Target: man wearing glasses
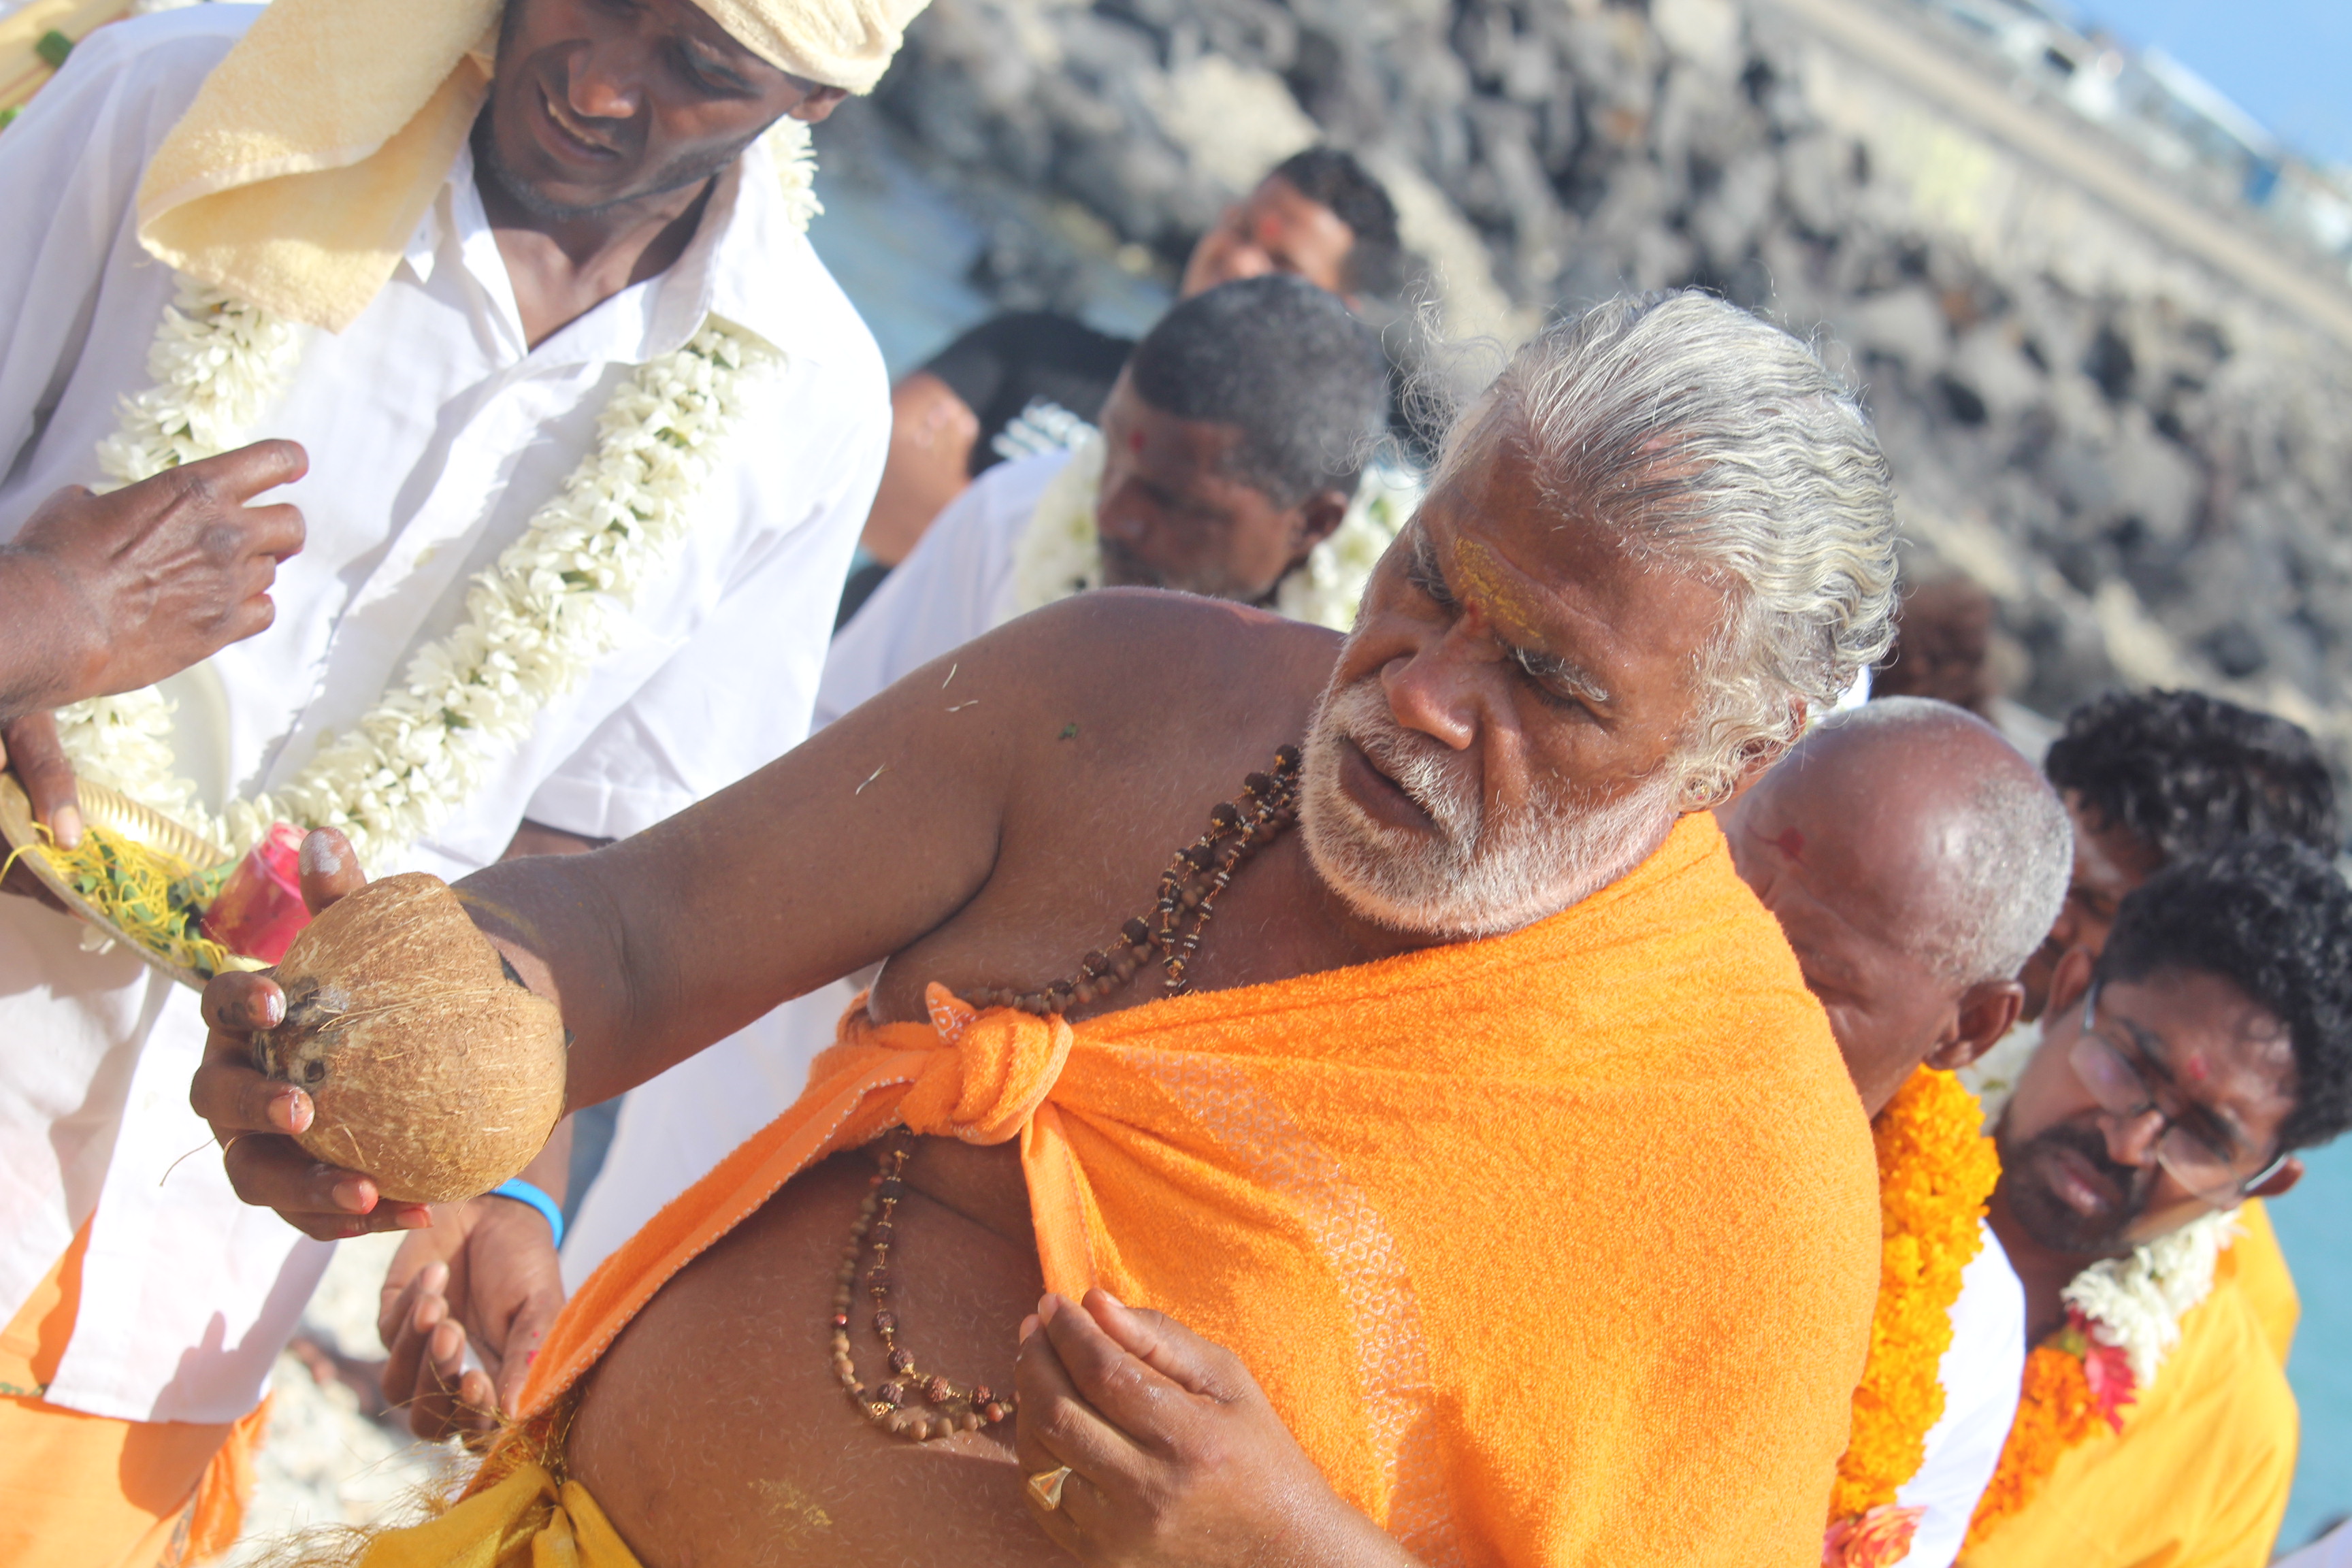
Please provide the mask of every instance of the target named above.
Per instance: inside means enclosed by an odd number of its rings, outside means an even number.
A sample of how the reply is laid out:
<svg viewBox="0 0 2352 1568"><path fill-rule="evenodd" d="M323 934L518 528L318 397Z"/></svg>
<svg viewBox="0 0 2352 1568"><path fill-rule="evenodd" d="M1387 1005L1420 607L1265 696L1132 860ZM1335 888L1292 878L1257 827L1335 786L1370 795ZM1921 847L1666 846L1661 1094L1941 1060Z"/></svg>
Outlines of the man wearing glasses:
<svg viewBox="0 0 2352 1568"><path fill-rule="evenodd" d="M2302 1174L2293 1152L2326 1142L2352 1122L2352 892L2319 852L2284 838L2258 837L2168 867L2123 900L2101 952L2075 946L2051 971L2042 1046L2019 1077L1996 1129L2003 1169L1989 1218L2026 1289L2029 1345L2063 1344L2069 1327L2068 1287L2101 1259L2158 1256L2147 1246L2250 1198L2282 1195ZM2223 1249L2206 1293L2194 1268L2168 1279L2169 1306L2143 1317L2179 1321L2176 1343L2159 1321L2118 1325L2162 1352L2119 1411L2120 1426L2064 1446L2021 1506L1976 1530L1960 1560L1972 1568L2063 1562L2070 1568L2164 1563L2169 1568L2257 1567L2267 1561L2293 1474L2297 1415L2280 1363L2232 1247Z"/></svg>

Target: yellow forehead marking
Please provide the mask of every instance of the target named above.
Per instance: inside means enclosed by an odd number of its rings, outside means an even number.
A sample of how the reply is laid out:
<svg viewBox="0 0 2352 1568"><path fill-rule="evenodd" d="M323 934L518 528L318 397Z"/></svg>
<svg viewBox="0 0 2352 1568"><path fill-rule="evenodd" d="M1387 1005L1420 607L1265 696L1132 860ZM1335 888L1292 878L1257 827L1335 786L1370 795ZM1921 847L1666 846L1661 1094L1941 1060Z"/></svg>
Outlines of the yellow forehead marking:
<svg viewBox="0 0 2352 1568"><path fill-rule="evenodd" d="M1478 540L1458 536L1452 544L1449 585L1461 603L1482 613L1504 637L1517 644L1540 649L1544 645L1541 604L1520 585L1520 575L1499 554Z"/></svg>

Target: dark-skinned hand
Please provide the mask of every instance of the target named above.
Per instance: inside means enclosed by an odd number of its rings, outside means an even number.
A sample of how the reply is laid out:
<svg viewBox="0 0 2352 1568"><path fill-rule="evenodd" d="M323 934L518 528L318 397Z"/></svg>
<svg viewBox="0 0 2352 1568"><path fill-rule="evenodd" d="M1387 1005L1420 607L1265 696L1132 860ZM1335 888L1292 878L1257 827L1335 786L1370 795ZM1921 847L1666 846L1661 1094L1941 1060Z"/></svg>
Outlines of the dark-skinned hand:
<svg viewBox="0 0 2352 1568"><path fill-rule="evenodd" d="M0 720L150 685L270 626L275 611L268 595L278 563L302 548L305 526L298 510L289 504L251 505L254 496L303 477L308 457L293 441L268 440L182 466L102 496L73 486L50 495L0 552Z"/></svg>
<svg viewBox="0 0 2352 1568"><path fill-rule="evenodd" d="M9 723L0 723L0 767L14 773L28 796L36 821L47 826L58 845L68 849L79 845L82 827L74 773L63 752L53 715L44 710L25 714ZM20 860L0 877L0 891L30 897L63 913L67 909Z"/></svg>
<svg viewBox="0 0 2352 1568"><path fill-rule="evenodd" d="M384 1398L407 1411L412 1432L429 1440L494 1428L500 1412L513 1412L536 1352L565 1300L556 1250L548 1223L535 1209L512 1200L488 1196L434 1209L434 1226L405 1237L384 1279L378 1328L389 1357L383 1374ZM482 1365L465 1368L464 1351L470 1341Z"/></svg>
<svg viewBox="0 0 2352 1568"><path fill-rule="evenodd" d="M1052 1539L1091 1568L1407 1568L1414 1560L1330 1488L1237 1357L1160 1313L1130 1309L1097 1289L1079 1306L1050 1294L1024 1327L1016 1376L1019 1406L1016 1455L1023 1477L1069 1466L1058 1507L1050 1508L1024 1482L1024 1502Z"/></svg>
<svg viewBox="0 0 2352 1568"><path fill-rule="evenodd" d="M285 995L267 971L216 974L203 993L202 1013L208 1030L205 1057L191 1088L191 1107L213 1127L233 1189L247 1204L274 1209L290 1224L316 1239L340 1239L373 1231L424 1228L432 1223L431 1210L420 1204L380 1203L374 1182L362 1173L326 1165L304 1151L290 1135L308 1129L314 1112L310 1097L300 1088L268 1079L253 1066L253 1034L283 1020ZM354 853L341 833L328 827L307 835L299 855L299 879L305 902L314 915L366 883Z"/></svg>

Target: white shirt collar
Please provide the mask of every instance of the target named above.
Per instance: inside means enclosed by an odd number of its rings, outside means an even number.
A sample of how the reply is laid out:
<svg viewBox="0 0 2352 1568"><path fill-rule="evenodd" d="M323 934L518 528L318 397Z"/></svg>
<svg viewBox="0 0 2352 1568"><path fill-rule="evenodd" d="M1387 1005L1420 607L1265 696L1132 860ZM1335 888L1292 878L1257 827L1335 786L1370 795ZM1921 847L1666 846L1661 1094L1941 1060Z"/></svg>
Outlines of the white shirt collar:
<svg viewBox="0 0 2352 1568"><path fill-rule="evenodd" d="M541 344L534 353L562 360L619 359L640 363L682 347L713 313L788 352L794 344L794 299L822 268L805 237L792 223L777 168L764 143L754 142L719 177L696 236L674 265L660 276L625 289ZM428 286L438 267L462 265L513 341L519 358L524 342L511 284L481 202L470 145L461 143L446 183L411 236L401 258L414 282Z"/></svg>

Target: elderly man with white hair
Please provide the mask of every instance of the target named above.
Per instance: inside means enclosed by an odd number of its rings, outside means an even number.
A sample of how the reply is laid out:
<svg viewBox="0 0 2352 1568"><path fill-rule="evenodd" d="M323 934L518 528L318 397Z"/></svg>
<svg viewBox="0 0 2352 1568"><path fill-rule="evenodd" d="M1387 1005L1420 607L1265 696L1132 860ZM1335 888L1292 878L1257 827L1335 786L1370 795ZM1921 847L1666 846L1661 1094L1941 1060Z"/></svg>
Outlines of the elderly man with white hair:
<svg viewBox="0 0 2352 1568"><path fill-rule="evenodd" d="M1866 1118L1780 931L1741 883L1709 809L1782 752L1887 642L1895 534L1885 463L1854 399L1799 341L1716 299L1685 293L1607 304L1531 342L1453 434L1427 502L1381 563L1348 637L1217 601L1109 589L1023 617L910 677L722 796L593 855L511 861L467 879L467 912L569 1027L574 1102L614 1095L795 994L883 963L802 1099L642 1230L573 1296L535 1361L517 1419L461 1503L375 1549L401 1563L484 1561L536 1541L600 1564L1058 1560L1065 1547L1139 1561L1300 1561L1722 1565L1812 1559L1865 1352L1879 1266L1878 1201ZM251 1032L278 1016L272 981L233 974L206 991L215 1035L194 1089L241 1194L313 1230L343 1226L353 1172L322 1172L286 1133L310 1124L309 1096L253 1072ZM358 883L341 854L305 890L324 906Z"/></svg>
<svg viewBox="0 0 2352 1568"><path fill-rule="evenodd" d="M59 710L12 714L0 743L60 845L102 821L75 782L108 785L239 852L283 822L344 827L376 868L461 876L519 848L579 848L638 831L738 778L804 737L836 595L887 448L887 384L873 339L809 247L808 125L878 79L920 0L283 0L268 7L209 4L109 26L88 38L0 142L0 540L109 484L112 510L230 510L271 486L268 557L243 589L276 584L235 643L170 683ZM33 898L0 900L0 1559L18 1568L204 1557L234 1539L265 1379L327 1258L327 1248L236 1203L184 1092L205 1038L194 995ZM259 526L248 512L121 592L162 595ZM527 1183L481 1201L485 1224L546 1227L554 1206Z"/></svg>
<svg viewBox="0 0 2352 1568"><path fill-rule="evenodd" d="M1976 1100L1950 1076L1987 1052L2015 1023L2026 993L2017 975L2064 899L2074 857L2067 809L2033 764L1984 721L1946 702L1895 696L1832 717L1719 816L1741 877L1778 921L1829 1023L1873 1125L1879 1153L1885 1257L1871 1361L1854 1397L1854 1427L1830 1503L1824 1563L1944 1568L1954 1562L2016 1413L2024 1352L2024 1290L1981 1213L1999 1172Z"/></svg>

